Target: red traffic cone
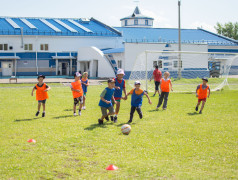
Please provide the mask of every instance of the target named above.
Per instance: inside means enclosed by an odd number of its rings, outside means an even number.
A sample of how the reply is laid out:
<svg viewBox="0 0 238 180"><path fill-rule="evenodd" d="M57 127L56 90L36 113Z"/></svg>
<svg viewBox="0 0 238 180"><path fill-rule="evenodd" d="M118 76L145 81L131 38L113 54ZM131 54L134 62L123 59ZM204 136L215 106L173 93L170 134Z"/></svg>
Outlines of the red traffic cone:
<svg viewBox="0 0 238 180"><path fill-rule="evenodd" d="M30 139L26 142L31 142L36 143L36 140L32 139Z"/></svg>
<svg viewBox="0 0 238 180"><path fill-rule="evenodd" d="M119 168L113 165L110 165L105 169L108 170L117 170Z"/></svg>

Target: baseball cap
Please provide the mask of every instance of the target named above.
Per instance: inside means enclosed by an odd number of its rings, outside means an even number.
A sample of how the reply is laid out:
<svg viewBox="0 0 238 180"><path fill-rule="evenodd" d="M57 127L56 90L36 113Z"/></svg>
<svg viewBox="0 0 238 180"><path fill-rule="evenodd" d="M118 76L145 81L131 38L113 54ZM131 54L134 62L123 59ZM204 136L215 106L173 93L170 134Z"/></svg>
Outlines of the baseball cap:
<svg viewBox="0 0 238 180"><path fill-rule="evenodd" d="M204 81L208 82L208 79L206 78L202 78L202 80L206 80Z"/></svg>
<svg viewBox="0 0 238 180"><path fill-rule="evenodd" d="M108 79L108 83L115 83L115 80L113 79Z"/></svg>
<svg viewBox="0 0 238 180"><path fill-rule="evenodd" d="M118 74L116 75L121 74L125 75L124 70L122 69L118 69L117 73Z"/></svg>
<svg viewBox="0 0 238 180"><path fill-rule="evenodd" d="M133 84L138 85L138 84L141 85L140 81L135 81L135 83Z"/></svg>
<svg viewBox="0 0 238 180"><path fill-rule="evenodd" d="M82 75L78 72L77 71L74 75L74 77L80 77Z"/></svg>
<svg viewBox="0 0 238 180"><path fill-rule="evenodd" d="M41 78L45 79L45 76L43 75L38 75L37 79Z"/></svg>

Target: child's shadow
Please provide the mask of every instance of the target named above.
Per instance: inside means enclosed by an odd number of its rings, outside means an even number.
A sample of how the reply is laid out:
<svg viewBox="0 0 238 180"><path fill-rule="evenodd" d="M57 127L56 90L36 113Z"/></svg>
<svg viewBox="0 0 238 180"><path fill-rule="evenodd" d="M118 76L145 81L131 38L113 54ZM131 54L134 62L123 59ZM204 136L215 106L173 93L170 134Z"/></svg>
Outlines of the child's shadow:
<svg viewBox="0 0 238 180"><path fill-rule="evenodd" d="M57 119L71 117L75 117L72 115L63 115L61 116L53 117L53 119Z"/></svg>
<svg viewBox="0 0 238 180"><path fill-rule="evenodd" d="M106 124L105 123L102 125L96 124L92 124L88 127L87 127L83 130L90 130L90 131L95 129L96 128L106 128L108 127L106 126L110 124Z"/></svg>
<svg viewBox="0 0 238 180"><path fill-rule="evenodd" d="M160 110L154 109L152 110L148 110L148 112L153 112L158 111Z"/></svg>
<svg viewBox="0 0 238 180"><path fill-rule="evenodd" d="M28 121L30 121L41 118L39 117L35 117L37 118L25 119L16 119L15 122Z"/></svg>
<svg viewBox="0 0 238 180"><path fill-rule="evenodd" d="M195 115L199 115L199 113L195 112L191 113L186 113L191 116Z"/></svg>
<svg viewBox="0 0 238 180"><path fill-rule="evenodd" d="M73 109L66 109L63 111L73 111Z"/></svg>

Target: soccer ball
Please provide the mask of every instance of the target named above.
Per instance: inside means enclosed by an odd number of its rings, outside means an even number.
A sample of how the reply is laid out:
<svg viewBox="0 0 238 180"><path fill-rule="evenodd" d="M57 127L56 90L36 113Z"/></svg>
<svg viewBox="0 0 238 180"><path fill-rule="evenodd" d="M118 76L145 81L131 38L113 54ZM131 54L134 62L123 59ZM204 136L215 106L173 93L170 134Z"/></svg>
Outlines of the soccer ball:
<svg viewBox="0 0 238 180"><path fill-rule="evenodd" d="M126 135L128 135L129 134L131 130L131 126L127 124L126 124L122 126L121 129L122 133Z"/></svg>

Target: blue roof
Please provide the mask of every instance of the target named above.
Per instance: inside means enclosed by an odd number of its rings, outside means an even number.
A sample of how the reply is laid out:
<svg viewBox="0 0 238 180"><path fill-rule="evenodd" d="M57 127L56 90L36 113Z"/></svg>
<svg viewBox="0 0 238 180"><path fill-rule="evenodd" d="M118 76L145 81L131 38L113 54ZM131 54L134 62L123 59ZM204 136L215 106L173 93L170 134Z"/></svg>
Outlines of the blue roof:
<svg viewBox="0 0 238 180"><path fill-rule="evenodd" d="M154 28L130 27L132 28L126 27L114 27L121 32L125 42L151 42L178 43L178 29L176 28ZM184 43L206 43L209 45L238 45L238 41L207 31L203 29L181 29L181 42Z"/></svg>
<svg viewBox="0 0 238 180"><path fill-rule="evenodd" d="M111 49L103 50L103 53L106 54L119 53L120 53L124 52L124 48L114 48L116 49Z"/></svg>
<svg viewBox="0 0 238 180"><path fill-rule="evenodd" d="M24 35L30 35L65 36L109 36L118 37L122 34L117 30L93 18L89 19L57 18L27 18L7 17L0 17L0 35L20 35L22 30Z"/></svg>

